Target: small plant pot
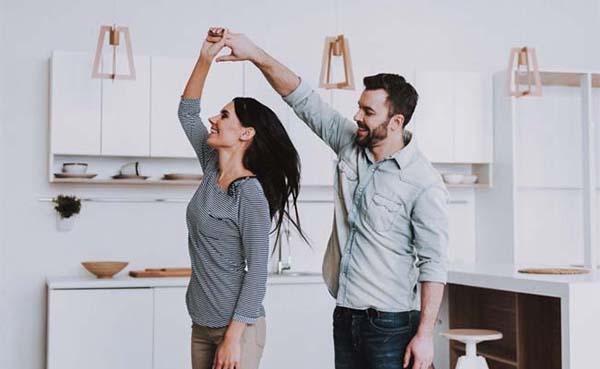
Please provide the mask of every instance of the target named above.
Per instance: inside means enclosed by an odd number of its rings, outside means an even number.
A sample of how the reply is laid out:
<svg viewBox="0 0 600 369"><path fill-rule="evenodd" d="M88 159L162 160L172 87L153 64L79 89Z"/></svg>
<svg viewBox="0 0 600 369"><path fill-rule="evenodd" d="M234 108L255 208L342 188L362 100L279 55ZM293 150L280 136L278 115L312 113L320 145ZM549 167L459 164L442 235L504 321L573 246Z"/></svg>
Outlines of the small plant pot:
<svg viewBox="0 0 600 369"><path fill-rule="evenodd" d="M59 214L57 212L56 217L56 226L58 231L61 232L66 232L71 231L74 225L75 221L76 215L72 215L72 216L68 218L64 218Z"/></svg>

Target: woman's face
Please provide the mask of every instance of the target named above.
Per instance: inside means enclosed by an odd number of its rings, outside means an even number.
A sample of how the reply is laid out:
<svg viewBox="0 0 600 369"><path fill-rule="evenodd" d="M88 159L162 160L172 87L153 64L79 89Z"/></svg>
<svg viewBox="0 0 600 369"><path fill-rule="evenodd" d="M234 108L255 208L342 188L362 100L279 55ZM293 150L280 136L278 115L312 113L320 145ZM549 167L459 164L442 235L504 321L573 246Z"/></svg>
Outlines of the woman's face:
<svg viewBox="0 0 600 369"><path fill-rule="evenodd" d="M219 114L209 118L210 126L209 134L207 144L214 149L223 148L235 148L243 146L246 141L248 141L248 134L249 128L243 127L235 113L234 102L230 102L223 107Z"/></svg>

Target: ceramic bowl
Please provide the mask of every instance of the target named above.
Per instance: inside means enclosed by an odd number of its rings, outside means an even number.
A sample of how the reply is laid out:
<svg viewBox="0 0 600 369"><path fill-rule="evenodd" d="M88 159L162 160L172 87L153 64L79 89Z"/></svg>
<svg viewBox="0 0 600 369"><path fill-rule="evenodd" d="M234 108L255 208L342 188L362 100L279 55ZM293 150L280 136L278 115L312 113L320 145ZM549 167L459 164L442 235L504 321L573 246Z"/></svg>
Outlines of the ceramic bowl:
<svg viewBox="0 0 600 369"><path fill-rule="evenodd" d="M87 170L88 164L84 163L64 163L62 169L63 173L76 174L85 174Z"/></svg>
<svg viewBox="0 0 600 369"><path fill-rule="evenodd" d="M446 184L459 184L463 182L464 176L463 174L453 173L447 173L442 175L443 178Z"/></svg>
<svg viewBox="0 0 600 369"><path fill-rule="evenodd" d="M474 184L477 182L478 178L476 175L465 175L463 179L462 183L467 184Z"/></svg>
<svg viewBox="0 0 600 369"><path fill-rule="evenodd" d="M112 261L87 261L81 263L86 270L93 274L97 277L101 279L106 279L111 278L125 268L128 264L128 262Z"/></svg>

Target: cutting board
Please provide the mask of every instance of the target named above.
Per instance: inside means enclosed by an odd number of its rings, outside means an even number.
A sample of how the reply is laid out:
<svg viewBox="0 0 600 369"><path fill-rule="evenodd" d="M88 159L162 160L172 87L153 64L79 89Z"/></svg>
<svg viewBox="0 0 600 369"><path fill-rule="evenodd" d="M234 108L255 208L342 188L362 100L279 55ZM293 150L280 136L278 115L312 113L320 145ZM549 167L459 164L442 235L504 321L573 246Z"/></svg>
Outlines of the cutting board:
<svg viewBox="0 0 600 369"><path fill-rule="evenodd" d="M191 276L191 268L147 268L144 270L131 270L129 273L130 277L143 278L172 277L187 277Z"/></svg>

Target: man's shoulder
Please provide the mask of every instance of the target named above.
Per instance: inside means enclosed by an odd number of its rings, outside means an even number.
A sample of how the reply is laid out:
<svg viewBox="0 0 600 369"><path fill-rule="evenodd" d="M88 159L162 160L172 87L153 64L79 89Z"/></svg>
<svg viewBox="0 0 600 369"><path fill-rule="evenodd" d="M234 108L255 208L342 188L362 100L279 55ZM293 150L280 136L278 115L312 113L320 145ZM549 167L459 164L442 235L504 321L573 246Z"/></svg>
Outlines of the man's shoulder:
<svg viewBox="0 0 600 369"><path fill-rule="evenodd" d="M433 186L440 186L444 187L444 183L440 174L436 168L432 164L423 154L420 150L417 150L413 156L410 162L401 172L401 177L403 181L408 182L417 187L423 189Z"/></svg>

